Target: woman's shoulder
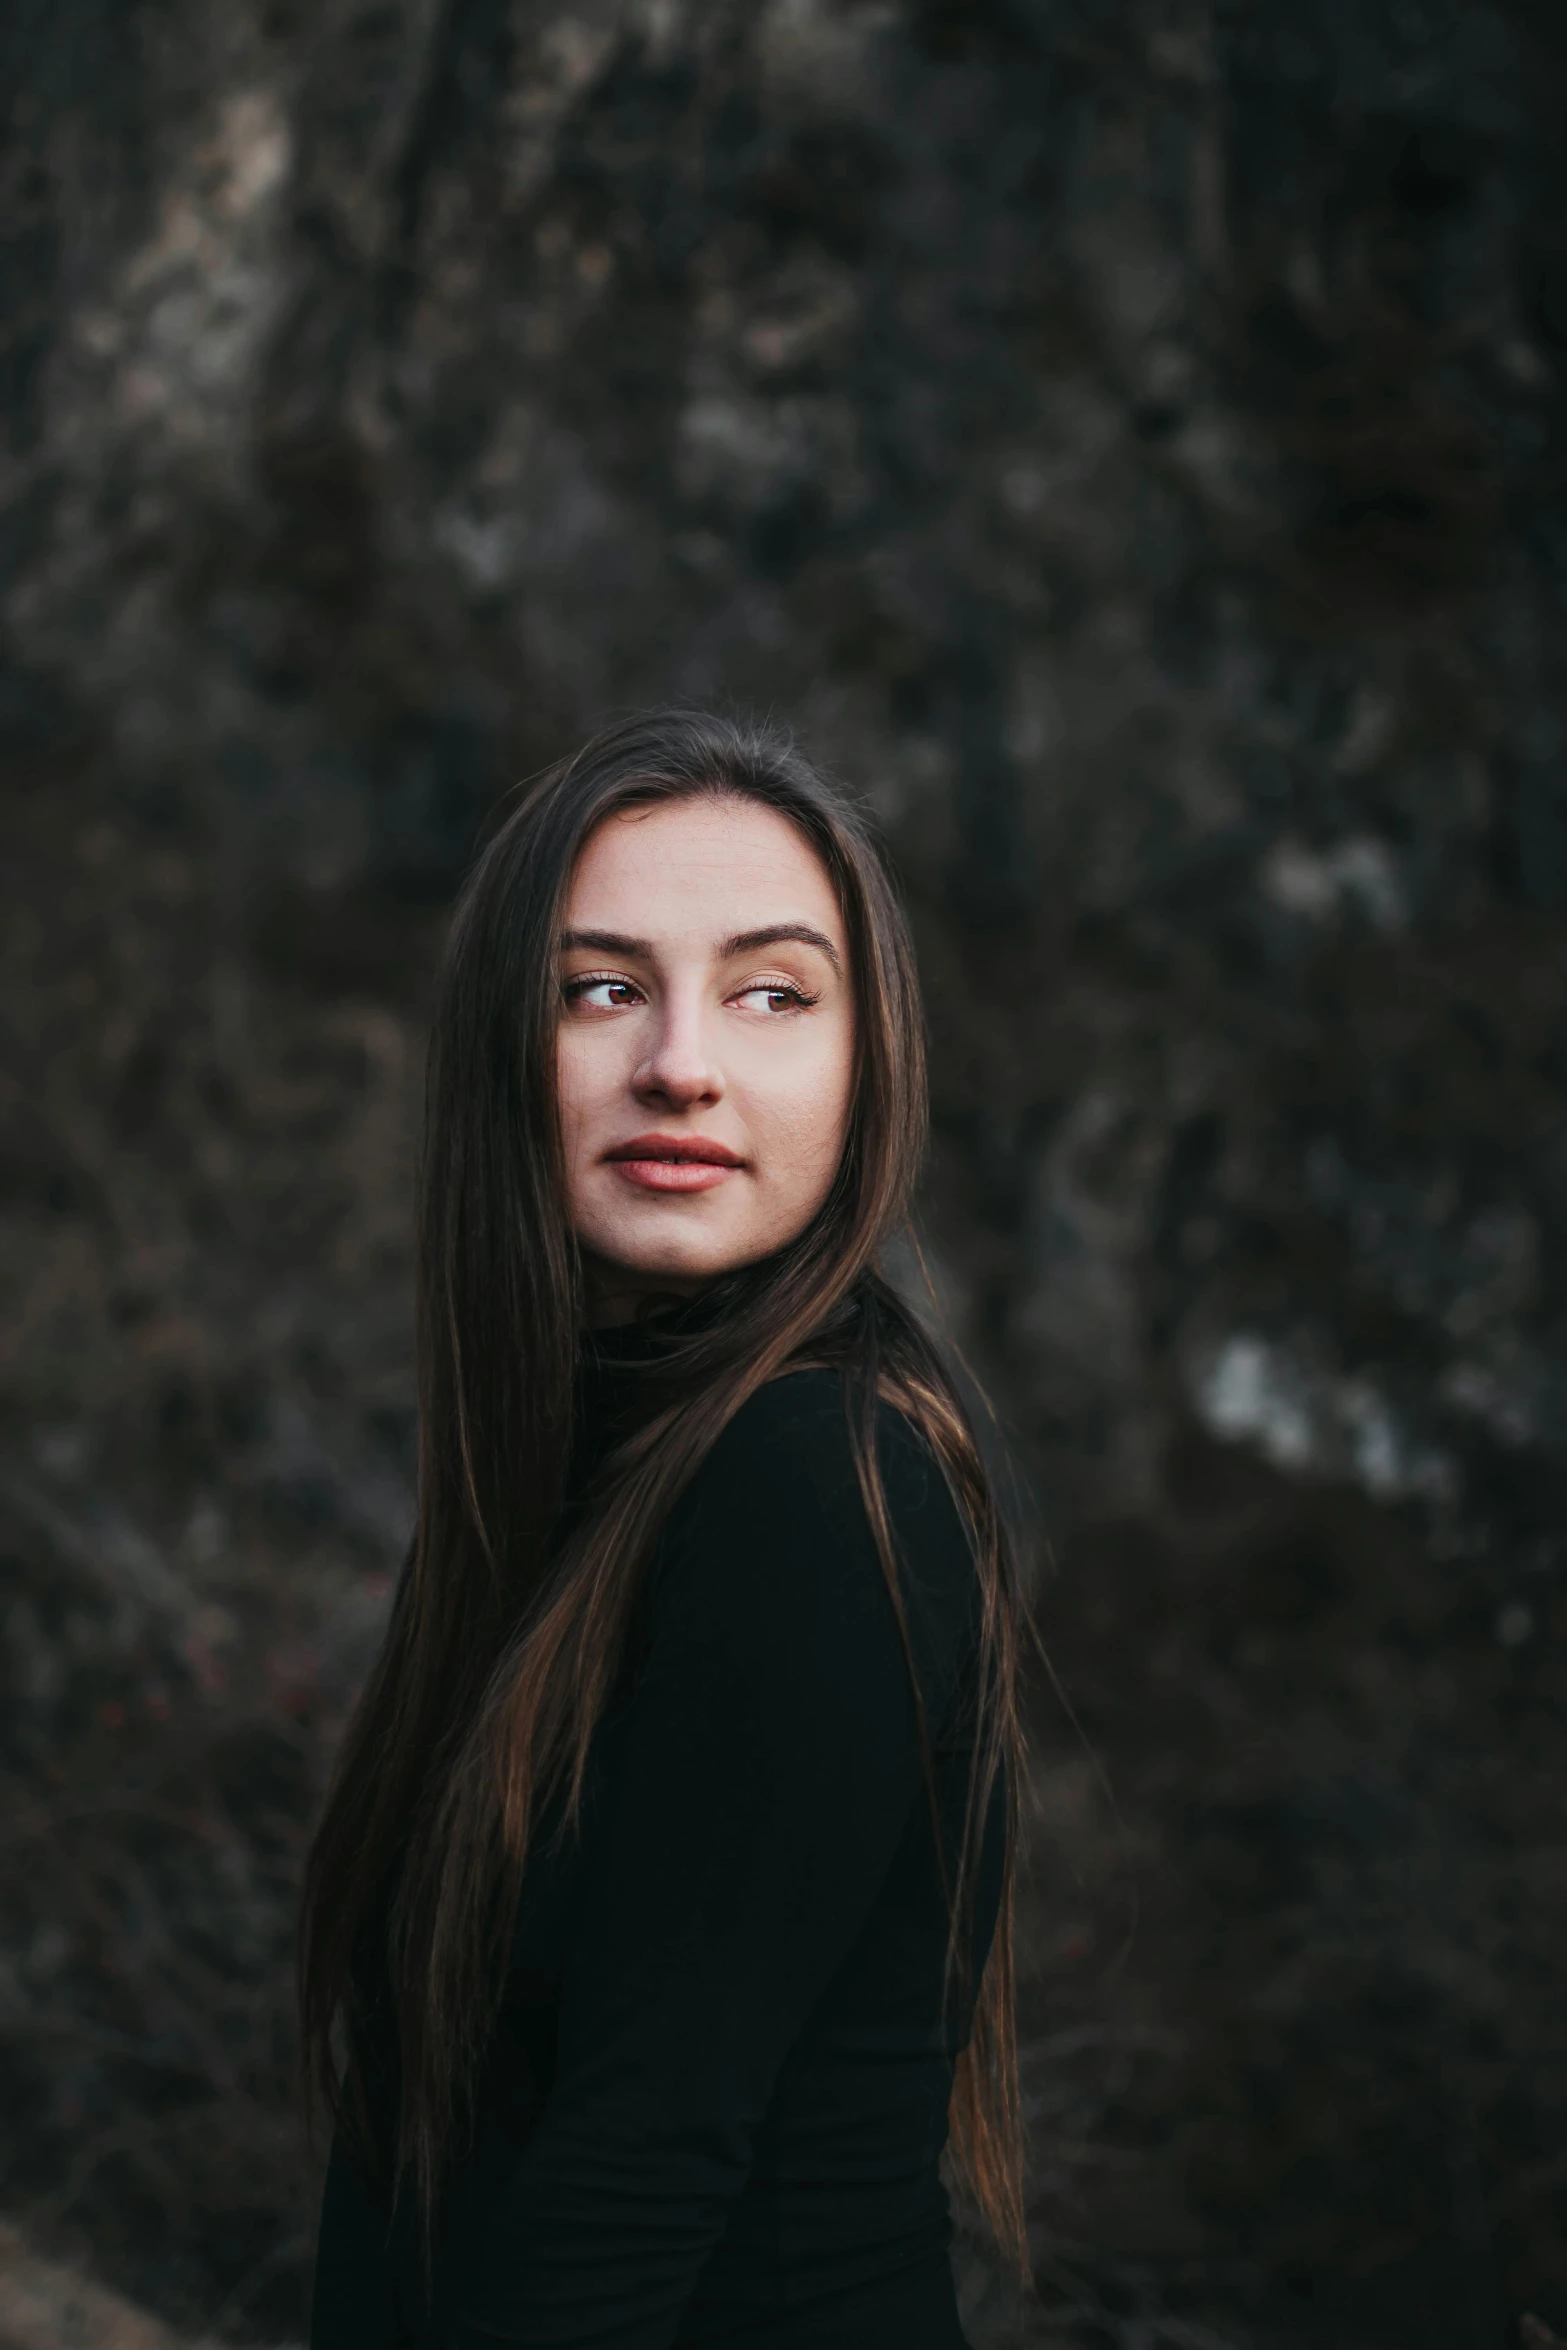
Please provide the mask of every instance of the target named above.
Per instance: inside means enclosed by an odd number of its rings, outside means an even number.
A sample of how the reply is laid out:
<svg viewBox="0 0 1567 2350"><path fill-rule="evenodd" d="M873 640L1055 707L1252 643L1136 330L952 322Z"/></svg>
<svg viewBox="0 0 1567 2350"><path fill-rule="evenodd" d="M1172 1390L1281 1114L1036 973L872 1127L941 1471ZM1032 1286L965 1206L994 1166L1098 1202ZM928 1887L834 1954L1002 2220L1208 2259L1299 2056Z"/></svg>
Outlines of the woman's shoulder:
<svg viewBox="0 0 1567 2350"><path fill-rule="evenodd" d="M833 1685L862 1672L862 1700L905 1684L910 1662L927 1705L942 1715L975 1650L981 1602L980 1579L969 1534L934 1453L911 1419L888 1402L878 1407L875 1443L903 1621L900 1629L857 1470L848 1382L834 1369L791 1370L756 1391L727 1424L671 1513L647 1593L647 1633L708 1660L721 1652L742 1674L754 1675L762 1660L810 1657L812 1672Z"/></svg>
<svg viewBox="0 0 1567 2350"><path fill-rule="evenodd" d="M858 1404L841 1369L812 1367L787 1371L757 1390L727 1424L688 1489L692 1514L700 1520L737 1517L804 1542L828 1540L875 1558L853 1433ZM969 1590L975 1576L971 1540L936 1453L913 1417L890 1400L881 1399L875 1416L876 1459L898 1560L912 1586Z"/></svg>
<svg viewBox="0 0 1567 2350"><path fill-rule="evenodd" d="M814 1365L786 1370L756 1390L727 1423L704 1464L724 1468L743 1463L763 1475L813 1470L830 1474L854 1467L853 1430L860 1403L842 1369ZM876 1455L884 1478L923 1483L926 1472L940 1481L940 1470L927 1441L911 1417L888 1399L881 1399L876 1414Z"/></svg>

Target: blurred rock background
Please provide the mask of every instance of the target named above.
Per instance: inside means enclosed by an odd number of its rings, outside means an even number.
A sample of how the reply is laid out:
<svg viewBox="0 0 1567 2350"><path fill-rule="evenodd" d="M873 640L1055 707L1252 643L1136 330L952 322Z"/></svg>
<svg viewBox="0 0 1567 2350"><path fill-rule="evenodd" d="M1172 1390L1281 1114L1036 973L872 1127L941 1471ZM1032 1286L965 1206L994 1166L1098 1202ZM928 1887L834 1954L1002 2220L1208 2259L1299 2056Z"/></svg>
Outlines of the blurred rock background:
<svg viewBox="0 0 1567 2350"><path fill-rule="evenodd" d="M1020 2314L966 2255L976 2338L1144 2350L1482 2350L1529 2308L1567 2330L1563 1485L1567 1204L1567 16L1539 0L12 0L0 20L0 468L4 1325L0 2203L36 2243L188 2330L274 2341L302 2331L315 2190L290 2100L290 1890L326 1756L374 1639L411 1514L408 1203L426 987L446 903L495 796L612 711L678 697L778 712L870 798L891 832L916 913L937 1049L927 1241L945 1311L1010 1427L1030 1524L1049 1528L1039 1616L1075 1719L1041 1692L1027 1990L1040 2302Z"/></svg>

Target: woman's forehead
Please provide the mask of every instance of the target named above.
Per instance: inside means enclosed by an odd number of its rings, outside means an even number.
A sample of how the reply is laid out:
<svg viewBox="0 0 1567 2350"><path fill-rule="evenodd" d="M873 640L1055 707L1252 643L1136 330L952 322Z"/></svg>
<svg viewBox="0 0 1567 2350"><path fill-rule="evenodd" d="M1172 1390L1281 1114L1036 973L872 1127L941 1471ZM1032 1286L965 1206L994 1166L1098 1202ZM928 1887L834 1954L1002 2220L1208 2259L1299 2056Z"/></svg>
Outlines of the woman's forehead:
<svg viewBox="0 0 1567 2350"><path fill-rule="evenodd" d="M807 923L841 943L843 923L832 881L815 849L787 816L753 801L703 796L618 810L594 830L579 857L568 898L568 928L634 932L638 937L728 935L790 923Z"/></svg>

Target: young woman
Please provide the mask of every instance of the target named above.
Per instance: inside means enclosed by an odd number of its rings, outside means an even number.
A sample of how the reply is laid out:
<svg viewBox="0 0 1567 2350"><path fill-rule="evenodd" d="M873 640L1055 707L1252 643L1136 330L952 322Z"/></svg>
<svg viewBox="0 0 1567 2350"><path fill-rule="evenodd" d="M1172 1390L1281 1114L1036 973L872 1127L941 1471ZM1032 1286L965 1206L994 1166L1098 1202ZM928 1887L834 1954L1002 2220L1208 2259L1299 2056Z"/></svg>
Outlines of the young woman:
<svg viewBox="0 0 1567 2350"><path fill-rule="evenodd" d="M680 713L618 726L543 779L496 832L459 905L434 1018L419 1256L420 1519L382 1653L353 1722L307 1870L300 1965L305 2050L337 2125L318 2254L313 2350L669 2350L959 2350L942 2149L1008 2248L1022 2255L1009 1932L1018 1604L986 1472L942 1362L878 1269L904 1218L925 1124L921 1029L910 941L860 817L786 740Z"/></svg>

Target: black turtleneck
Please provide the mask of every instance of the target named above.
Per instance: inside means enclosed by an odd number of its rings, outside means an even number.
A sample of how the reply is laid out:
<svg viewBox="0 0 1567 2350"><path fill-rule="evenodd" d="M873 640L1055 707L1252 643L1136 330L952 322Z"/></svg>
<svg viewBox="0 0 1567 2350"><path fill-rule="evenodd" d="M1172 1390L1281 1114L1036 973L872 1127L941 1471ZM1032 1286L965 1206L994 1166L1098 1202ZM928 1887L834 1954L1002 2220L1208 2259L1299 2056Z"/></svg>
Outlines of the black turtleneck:
<svg viewBox="0 0 1567 2350"><path fill-rule="evenodd" d="M413 2214L387 2211L344 2148L334 2149L322 2217L311 2350L687 2350L962 2350L947 2253L951 2228L939 2170L954 2056L968 2033L967 2007L943 1997L947 1916L909 1665L859 1493L840 1376L808 1370L768 1385L738 1413L675 1509L650 1566L632 1664L595 1740L579 1836L536 1848L526 1866L503 2010L482 2081L474 2136L442 2199L427 2291ZM934 1750L936 1809L955 1847L969 1773L978 1583L959 1517L934 1460L907 1421L884 1406L877 1446L902 1573L912 1658ZM593 1351L584 1379L579 1484L633 1408L640 1347L613 1334ZM993 1932L1001 1858L999 1803L990 1824L975 1921L974 1974Z"/></svg>

